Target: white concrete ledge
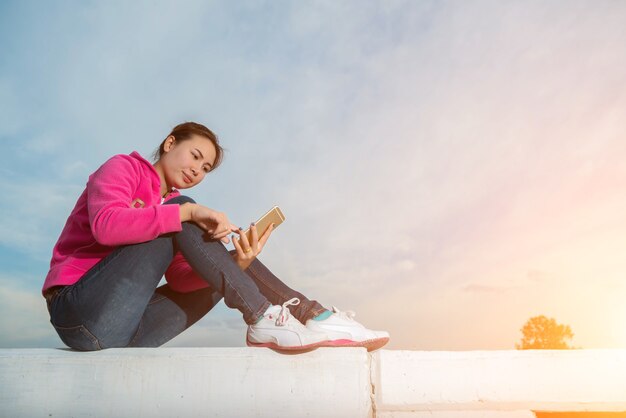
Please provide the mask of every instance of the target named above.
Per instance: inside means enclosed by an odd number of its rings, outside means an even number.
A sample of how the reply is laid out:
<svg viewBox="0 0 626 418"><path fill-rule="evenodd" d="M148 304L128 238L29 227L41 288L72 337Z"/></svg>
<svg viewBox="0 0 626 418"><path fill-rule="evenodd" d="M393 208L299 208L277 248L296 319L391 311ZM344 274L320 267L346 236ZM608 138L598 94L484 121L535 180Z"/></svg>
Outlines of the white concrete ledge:
<svg viewBox="0 0 626 418"><path fill-rule="evenodd" d="M359 348L327 348L300 355L282 355L266 349L248 348L124 348L82 353L64 349L0 349L0 416L15 417L199 417L357 417L414 418L418 417L461 418L534 418L533 411L626 411L626 350L553 350L438 352L380 350L371 354Z"/></svg>
<svg viewBox="0 0 626 418"><path fill-rule="evenodd" d="M87 352L77 352L61 349L0 349L0 417L129 417L138 418L169 417L368 417L371 413L371 394L368 353L361 348L321 349L298 355L282 355L268 349L248 348L126 348Z"/></svg>
<svg viewBox="0 0 626 418"><path fill-rule="evenodd" d="M626 411L626 350L533 350L442 352L380 350L373 354L372 375L375 398L374 404L380 417L517 417L533 417L532 411L572 412L577 411Z"/></svg>

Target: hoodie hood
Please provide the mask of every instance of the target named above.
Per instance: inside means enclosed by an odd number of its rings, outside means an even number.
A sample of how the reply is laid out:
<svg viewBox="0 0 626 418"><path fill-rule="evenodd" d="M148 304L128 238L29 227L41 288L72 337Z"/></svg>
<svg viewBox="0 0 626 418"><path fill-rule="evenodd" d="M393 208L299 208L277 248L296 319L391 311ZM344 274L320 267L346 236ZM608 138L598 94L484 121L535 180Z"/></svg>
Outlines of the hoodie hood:
<svg viewBox="0 0 626 418"><path fill-rule="evenodd" d="M147 171L151 176L152 188L157 195L160 196L161 184L161 180L159 174L154 167L152 163L147 160L136 151L133 151L129 156L133 158L142 163L145 167ZM161 203L165 202L174 197L175 197L181 194L176 188L172 187L170 191L164 199L163 197Z"/></svg>

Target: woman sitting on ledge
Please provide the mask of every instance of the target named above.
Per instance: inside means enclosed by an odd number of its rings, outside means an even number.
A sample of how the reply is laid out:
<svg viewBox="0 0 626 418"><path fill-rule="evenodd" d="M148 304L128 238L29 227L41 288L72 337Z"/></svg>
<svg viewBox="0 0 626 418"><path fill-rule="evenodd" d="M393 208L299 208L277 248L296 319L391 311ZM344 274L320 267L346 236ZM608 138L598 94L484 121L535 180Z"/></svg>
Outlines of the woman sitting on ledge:
<svg viewBox="0 0 626 418"><path fill-rule="evenodd" d="M329 346L380 348L388 342L388 332L369 330L353 319L353 313L327 309L289 287L273 274L257 257L271 234L273 225L260 237L251 223L251 243L241 229L230 222L226 214L198 204L177 191L197 186L207 174L219 166L224 153L214 132L200 124L188 122L179 125L163 140L152 164L137 153L114 155L89 177L86 187L74 207L54 248L50 268L41 292L47 301L51 322L63 342L75 350L88 351L117 347L157 347L172 339L203 317L223 298L228 307L238 309L248 325L246 343L250 346L298 352ZM231 232L239 234L239 240L233 239L235 249L230 252L225 248ZM168 284L157 287L164 274Z"/></svg>

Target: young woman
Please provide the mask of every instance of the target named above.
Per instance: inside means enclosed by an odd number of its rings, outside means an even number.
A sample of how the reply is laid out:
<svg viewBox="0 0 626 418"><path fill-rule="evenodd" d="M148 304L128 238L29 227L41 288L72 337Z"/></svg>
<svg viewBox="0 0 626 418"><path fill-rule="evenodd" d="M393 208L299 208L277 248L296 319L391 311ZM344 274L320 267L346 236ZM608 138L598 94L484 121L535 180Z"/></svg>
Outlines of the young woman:
<svg viewBox="0 0 626 418"><path fill-rule="evenodd" d="M158 347L178 335L205 315L223 298L228 307L238 309L247 325L247 345L290 351L305 351L325 346L361 346L371 350L382 347L390 339L387 332L370 330L354 320L354 312L343 312L332 306L332 312L284 284L257 258L271 233L273 225L259 238L255 225L251 224L252 243L248 240L242 229L232 224L225 213L200 205L177 191L199 185L206 174L218 168L224 154L214 133L200 123L188 122L176 126L162 142L152 164L137 153L115 155L89 176L86 187L74 207L54 248L49 271L41 292L46 299L52 324L63 342L75 350L88 351L116 347ZM236 249L229 252L224 246L233 232L240 236L232 241ZM168 284L157 287L164 274Z"/></svg>

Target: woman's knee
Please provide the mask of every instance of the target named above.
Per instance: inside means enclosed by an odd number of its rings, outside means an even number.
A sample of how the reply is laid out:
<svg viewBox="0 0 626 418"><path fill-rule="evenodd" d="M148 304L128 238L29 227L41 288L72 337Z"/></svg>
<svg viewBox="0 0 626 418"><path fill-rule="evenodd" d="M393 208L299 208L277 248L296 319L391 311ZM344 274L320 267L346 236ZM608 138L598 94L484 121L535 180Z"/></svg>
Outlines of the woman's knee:
<svg viewBox="0 0 626 418"><path fill-rule="evenodd" d="M196 203L195 200L188 196L182 195L181 195L171 199L164 203L165 204L175 204L192 203Z"/></svg>

